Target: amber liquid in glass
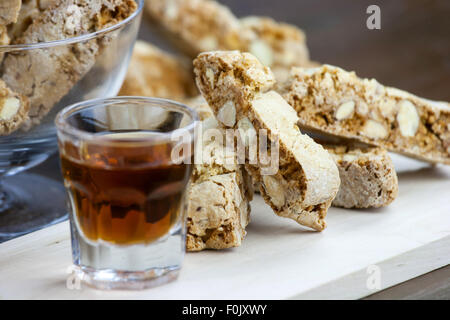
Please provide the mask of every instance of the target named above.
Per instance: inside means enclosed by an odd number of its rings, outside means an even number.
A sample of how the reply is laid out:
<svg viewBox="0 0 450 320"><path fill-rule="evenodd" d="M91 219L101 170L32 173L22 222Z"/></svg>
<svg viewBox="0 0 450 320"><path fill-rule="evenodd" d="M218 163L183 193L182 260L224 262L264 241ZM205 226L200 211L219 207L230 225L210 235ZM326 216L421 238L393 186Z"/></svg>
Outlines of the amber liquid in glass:
<svg viewBox="0 0 450 320"><path fill-rule="evenodd" d="M191 171L191 164L170 164L170 153L167 146L161 145L147 147L107 146L87 146L84 151L83 160L76 159L74 146L66 143L61 159L63 175L70 194L71 202L77 221L78 228L87 239L94 241L101 240L117 245L146 244L154 241L167 234L180 214L180 207L184 193Z"/></svg>

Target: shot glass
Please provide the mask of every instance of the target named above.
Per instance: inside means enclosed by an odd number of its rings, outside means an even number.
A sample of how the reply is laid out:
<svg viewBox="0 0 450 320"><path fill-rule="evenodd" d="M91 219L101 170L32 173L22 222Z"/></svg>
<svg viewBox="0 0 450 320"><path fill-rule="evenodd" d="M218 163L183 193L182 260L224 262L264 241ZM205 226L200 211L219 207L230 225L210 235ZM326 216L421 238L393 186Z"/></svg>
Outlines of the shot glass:
<svg viewBox="0 0 450 320"><path fill-rule="evenodd" d="M62 110L56 117L62 171L68 196L73 261L77 275L86 284L101 289L141 289L161 284L175 279L180 269L185 251L185 232L186 226L184 196L192 170L195 135L198 118L195 111L181 104L163 99L136 97L115 97L117 98L90 100L70 106Z"/></svg>

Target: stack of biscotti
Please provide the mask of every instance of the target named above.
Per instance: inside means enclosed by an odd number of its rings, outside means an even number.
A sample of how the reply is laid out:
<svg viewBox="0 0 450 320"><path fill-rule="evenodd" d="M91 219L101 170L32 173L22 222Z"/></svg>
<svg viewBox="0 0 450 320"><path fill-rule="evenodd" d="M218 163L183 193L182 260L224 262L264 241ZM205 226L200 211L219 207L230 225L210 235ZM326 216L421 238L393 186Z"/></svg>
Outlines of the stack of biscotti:
<svg viewBox="0 0 450 320"><path fill-rule="evenodd" d="M166 1L154 0L147 3L146 8L151 20L188 56L192 57L203 51L222 49L226 50L235 49L252 52L265 66L269 66L274 72L277 82L271 82L272 89L279 90L279 84L285 83L292 67L299 66L306 67L319 66L314 62L310 61L304 33L299 29L291 25L275 22L272 18L260 17L246 17L239 20L225 7L214 1L208 0L200 0L192 1L180 0ZM395 198L397 185L396 175L389 157L383 150L379 149L374 150L363 147L359 149L348 149L347 143L330 146L325 147L339 169L341 178L345 180L336 199L332 202L334 206L353 207L377 207L387 205ZM346 197L347 192L351 193L354 188L364 187L369 184L372 178L381 174L378 180L373 183L384 191L371 192L363 195L356 200L350 196ZM321 231L324 227L324 209L320 214L316 212L314 228ZM266 187L263 192L266 198L270 198L267 194L267 185L273 186L270 177L259 177L266 180L266 185L254 179L255 185L262 188ZM344 167L359 168L359 176L346 175ZM339 161L336 154L344 155L348 152L352 154L345 157L347 161L352 155L354 161L350 164L346 161ZM380 171L378 157L373 154L378 153L383 154L383 164L391 164ZM298 214L288 213L275 209L280 215L289 216L298 221ZM227 121L225 112L218 112L217 117L222 123ZM272 207L276 207L273 202L282 201L273 197L267 201ZM132 77L127 77L126 83L136 83ZM155 78L148 77L149 81L155 83ZM178 68L178 73L184 72L184 68ZM284 196L283 192L279 193L278 198ZM303 223L312 227L311 222ZM387 180L391 185L384 184ZM161 86L167 86L163 81ZM145 89L151 86L145 84ZM178 98L173 96L168 98Z"/></svg>
<svg viewBox="0 0 450 320"><path fill-rule="evenodd" d="M0 131L0 135L9 134L20 128L25 130L39 123L48 113L74 86L94 65L103 48L109 42L104 39L95 39L84 42L65 46L52 47L45 50L26 50L19 53L15 52L5 54L2 66L2 79L11 90L29 99L29 107L26 115L17 113L9 119L0 119L5 123L1 127L10 129ZM0 5L0 21L6 21L11 44L28 44L61 40L82 35L100 30L115 24L131 15L138 8L135 0L94 0L90 1L80 0L40 0L16 1L8 0Z"/></svg>
<svg viewBox="0 0 450 320"><path fill-rule="evenodd" d="M328 145L326 150L334 156L333 151L337 150L347 161L336 161L338 167L340 171L341 187L337 197L332 203L334 206L353 207L376 207L388 205L395 197L396 192L390 190L397 188L396 175L388 155L377 148L377 152L383 153L383 159L382 163L384 170L380 169L379 157L369 156L374 154L366 152L366 148L352 149L347 149L346 144L335 144L333 149ZM133 72L130 72L121 93L131 94L132 90L127 84L140 83L136 89L140 92L150 92L154 96L176 99L188 96L185 90L155 90L154 87L169 88L174 85L181 89L184 83L186 71L184 64L175 59L175 57L155 48L149 44L139 43L137 52L133 56L136 70L144 69L144 63L147 68L154 67L158 71L154 73L143 71L139 74L146 77L141 83L133 79ZM193 106L200 113L200 118L210 124L217 123L208 105L204 100L193 99L186 101L188 105ZM362 190L369 184L374 177L378 178L371 184L379 186L377 191L367 192L361 195L358 201L353 201L352 193L356 190ZM170 83L160 78L159 74L166 74L172 72ZM348 167L353 168L352 173L359 172L358 176L345 174ZM209 166L203 166L204 175L208 177L208 170L215 170ZM228 247L229 243L223 242L221 247ZM351 158L355 159L350 165L347 160ZM193 250L191 245L188 245L188 250ZM209 174L213 176L218 172L213 172ZM346 157L346 152L352 153ZM217 243L214 248L220 248ZM198 194L203 197L201 190ZM219 114L218 118L223 120ZM379 194L381 188L383 192ZM345 199L340 201L337 199Z"/></svg>
<svg viewBox="0 0 450 320"><path fill-rule="evenodd" d="M285 23L279 23L270 18L252 16L239 19L234 16L228 8L214 1L206 0L189 1L185 0L163 1L156 0L147 2L147 11L155 24L165 31L176 44L182 44L182 50L185 54L193 56L203 51L224 49L223 50L236 49L249 52L256 56L265 66L271 67L277 79L276 88L287 81L292 67L298 66L303 67L316 67L320 65L309 60L309 54L306 45L306 39L303 31L296 27ZM367 202L355 205L356 207L365 206L371 203L375 203L377 199L371 199L367 198ZM350 202L343 205L348 207L352 206Z"/></svg>
<svg viewBox="0 0 450 320"><path fill-rule="evenodd" d="M245 168L250 174L253 180L259 183L261 193L264 199L277 215L295 220L300 224L320 231L326 227L325 217L330 206L338 191L340 182L338 170L334 161L326 150L309 137L301 133L297 125L298 119L296 112L277 92L273 91L275 80L269 68L263 66L252 54L235 51L202 52L194 61L194 69L198 88L222 125L238 132L246 148L261 145L261 140L266 140L266 150L258 149L256 158L251 159L250 151L246 152ZM262 153L267 153L273 162L262 161Z"/></svg>
<svg viewBox="0 0 450 320"><path fill-rule="evenodd" d="M228 166L223 165L222 145L204 141L212 148L209 155L212 165L200 164L195 167L189 200L187 249L192 251L210 248L216 249L240 246L248 219L242 218L251 197L244 196L250 185L245 177L248 173L266 201L277 215L290 218L303 225L320 231L325 228L325 216L330 205L348 208L377 208L389 205L398 195L398 179L387 149L423 159L426 151L436 152L428 161L443 162L440 150L449 149L447 103L434 103L391 88L383 88L373 80L353 79L351 74L342 70L334 75L328 70L333 68L310 61L304 33L298 28L263 17L236 18L227 8L212 0L147 0L146 8L151 20L180 48L180 52L191 58L202 52L216 50L235 50L252 53L259 61L250 55L237 52L211 52L200 54L195 63L197 85L207 101L191 100L186 103L196 108L204 122L204 127L220 130L231 129L244 135L244 143L259 144L247 133L265 130L270 143L280 143L280 170L275 174L267 174L265 165L247 157L244 167L239 163ZM147 94L186 101L193 94L185 90L153 90L152 86L184 88L185 73L190 71L183 63L170 67L175 58L159 51L161 59L153 58L156 70L170 70L173 76L170 81L146 72L139 72L147 81L134 81L139 78L130 73L124 86L124 93L128 83L139 83ZM313 137L317 133L329 139L310 140L299 131L297 125ZM383 131L393 131L397 127L403 138L391 137ZM399 141L416 133L424 135L420 140ZM150 59L145 62L135 54L136 65L151 65ZM418 154L417 144L428 147ZM419 120L408 121L417 112ZM224 229L224 221L233 221ZM383 89L389 94L379 96ZM389 122L383 122L383 117L389 117ZM272 68L273 74L262 65ZM424 102L426 112L420 109ZM239 199L233 205L231 198ZM405 151L405 145L410 144L409 150ZM421 127L421 118L426 119Z"/></svg>
<svg viewBox="0 0 450 320"><path fill-rule="evenodd" d="M386 149L362 144L355 145L349 141L332 141L335 139L324 139L326 140L314 139L319 143L327 150L335 161L338 169L341 182L338 193L332 203L332 206L348 208L374 208L385 207L394 201L398 194L398 178L392 161ZM257 191L259 187L258 183L254 183L254 189Z"/></svg>
<svg viewBox="0 0 450 320"><path fill-rule="evenodd" d="M316 68L294 68L289 79L281 88L283 95L289 103L297 112L299 116L299 123L302 127L322 133L349 139L353 139L371 145L375 145L407 156L434 163L450 164L450 103L430 101L398 89L383 86L373 79L359 79L354 72L349 72L337 67L326 65Z"/></svg>
<svg viewBox="0 0 450 320"><path fill-rule="evenodd" d="M205 136L201 136L202 147L198 148L202 161L194 166L193 174L187 196L187 226L186 247L187 251L199 251L205 249L222 249L240 246L246 234L245 229L250 219L250 202L253 196L252 184L243 166L238 163L234 150L225 150L225 141L211 141ZM220 130L221 136L225 136L207 103L201 97L187 101L187 104L197 110L200 116L204 134L209 130Z"/></svg>
<svg viewBox="0 0 450 320"><path fill-rule="evenodd" d="M226 7L213 0L146 0L146 11L154 24L184 53L193 58L201 52L216 50L239 50L243 52L249 52L256 56L265 66L271 67L278 80L284 80L287 76L291 67L296 66L309 66L314 63L310 61L304 32L295 26L277 22L267 17L245 17L240 20Z"/></svg>

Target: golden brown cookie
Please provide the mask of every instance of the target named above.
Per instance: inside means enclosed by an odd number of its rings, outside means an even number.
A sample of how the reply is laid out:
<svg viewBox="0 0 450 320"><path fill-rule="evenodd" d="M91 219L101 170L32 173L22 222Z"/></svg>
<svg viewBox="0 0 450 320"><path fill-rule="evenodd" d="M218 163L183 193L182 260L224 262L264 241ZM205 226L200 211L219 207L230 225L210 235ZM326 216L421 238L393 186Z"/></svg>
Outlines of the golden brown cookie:
<svg viewBox="0 0 450 320"><path fill-rule="evenodd" d="M245 165L253 180L260 183L261 194L277 215L290 218L301 224L319 231L326 227L325 218L327 211L338 191L340 181L337 167L328 152L306 135L302 134L296 124L298 120L297 114L278 93L272 90L275 82L274 77L270 70L262 65L252 54L235 51L201 53L194 62L194 69L198 88L213 110L216 117L225 126L238 130L246 143L248 147L256 145L264 138L261 134L265 133L268 139L266 150L273 160L278 161L276 169L273 164L262 163L260 156L254 164L251 158ZM243 138L249 131L254 133L255 140ZM273 146L279 143L279 155ZM264 150L258 150L259 155Z"/></svg>
<svg viewBox="0 0 450 320"><path fill-rule="evenodd" d="M125 80L118 95L127 96L145 96L171 99L179 101L195 95L196 91L192 70L187 65L178 58L167 53L150 44L143 41L137 41L135 45L133 53Z"/></svg>
<svg viewBox="0 0 450 320"><path fill-rule="evenodd" d="M443 163L450 164L450 105L446 102L436 102L421 98L401 90L381 85L374 79L366 79L358 78L354 72L349 72L337 67L326 65L316 68L293 68L292 76L283 86L282 91L286 99L297 111L300 125L321 132L341 137L355 139L365 143L375 145L415 158L434 163Z"/></svg>

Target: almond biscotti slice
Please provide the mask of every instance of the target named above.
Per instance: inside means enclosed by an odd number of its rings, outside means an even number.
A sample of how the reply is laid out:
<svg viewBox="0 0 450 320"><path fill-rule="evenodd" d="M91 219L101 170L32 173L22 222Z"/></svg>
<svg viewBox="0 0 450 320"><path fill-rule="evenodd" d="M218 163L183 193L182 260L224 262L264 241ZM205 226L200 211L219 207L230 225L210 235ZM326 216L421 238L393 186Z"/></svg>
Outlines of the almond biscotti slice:
<svg viewBox="0 0 450 320"><path fill-rule="evenodd" d="M0 80L0 136L9 134L16 130L28 119L29 104L27 98L14 92L10 89L8 87L4 81Z"/></svg>
<svg viewBox="0 0 450 320"><path fill-rule="evenodd" d="M179 101L195 95L196 89L192 72L185 64L174 56L161 50L147 42L141 41L137 41L135 45L133 53L125 80L118 95L127 96L147 96L171 99Z"/></svg>
<svg viewBox="0 0 450 320"><path fill-rule="evenodd" d="M391 159L385 149L377 147L359 147L340 145L324 144L325 149L329 152L334 159L339 170L341 184L337 195L332 204L334 206L348 208L375 208L387 206L395 199L398 193L398 181L396 172Z"/></svg>
<svg viewBox="0 0 450 320"><path fill-rule="evenodd" d="M0 26L6 26L17 21L22 2L21 0L1 0L0 5Z"/></svg>
<svg viewBox="0 0 450 320"><path fill-rule="evenodd" d="M296 124L298 120L296 113L279 94L271 90L274 84L274 77L269 68L263 66L253 55L236 51L226 52L218 52L201 53L194 62L194 70L198 87L219 120L226 126L234 129L241 133L241 139L247 143L249 147L257 146L268 137L267 150L260 147L257 161L248 157L246 167L253 179L261 183L260 191L265 200L279 216L290 218L301 224L320 231L326 227L325 218L327 211L339 188L339 173L333 160L326 150L307 136L302 134ZM257 140L242 138L243 132L254 131ZM274 162L267 164L261 157L265 151ZM277 145L279 145L279 154L277 155Z"/></svg>
<svg viewBox="0 0 450 320"><path fill-rule="evenodd" d="M202 153L200 163L195 164L192 178L187 197L187 226L186 247L188 251L199 251L205 249L222 249L240 246L246 234L245 229L250 219L250 202L253 196L253 191L249 177L242 165L238 164L234 152L225 153L225 146L224 141L216 140L212 141L208 138L206 130L218 130L224 138L224 132L215 119L211 110L205 101L199 97L186 102L198 112L202 121L202 146L198 151Z"/></svg>
<svg viewBox="0 0 450 320"><path fill-rule="evenodd" d="M353 147L343 144L329 144L320 142L331 155L335 161L339 172L341 182L338 192L331 206L349 208L377 208L387 206L394 201L398 194L398 178L392 161L385 149L378 147ZM255 190L259 189L259 184L255 183L254 186Z"/></svg>
<svg viewBox="0 0 450 320"><path fill-rule="evenodd" d="M295 66L305 67L310 65L309 55L309 51L306 44L306 37L304 32L299 28L293 25L277 22L271 18L267 17L250 16L241 19L241 29L251 31L254 35L251 41L240 48L241 51L248 51L257 57L265 66L270 67L275 76L278 81L284 81L288 78L291 68Z"/></svg>
<svg viewBox="0 0 450 320"><path fill-rule="evenodd" d="M30 110L29 114L32 124L38 124L56 103L60 101L81 78L93 67L102 48L108 42L104 39L95 39L80 43L54 47L43 50L32 50L9 54L5 57L3 65L4 73L2 77L11 89L28 97L30 102ZM38 16L15 43L19 44L28 43L34 43L65 39L100 30L106 27L113 25L131 15L137 8L136 2L132 0L61 0L55 4L51 5Z"/></svg>
<svg viewBox="0 0 450 320"><path fill-rule="evenodd" d="M225 50L236 49L240 49L241 38L246 36L240 32L240 26L239 21L231 12L228 8L215 1L209 0L146 0L146 10L154 24L160 28L173 43L189 56L194 57L200 52L220 49Z"/></svg>
<svg viewBox="0 0 450 320"><path fill-rule="evenodd" d="M292 69L292 76L283 86L282 93L291 106L295 108L300 118L299 125L326 133L356 140L386 148L386 149L429 162L450 164L450 105L445 102L436 102L427 100L397 89L383 86L373 79L359 79L354 72L349 72L334 66L325 65L318 68L308 69L296 68Z"/></svg>
<svg viewBox="0 0 450 320"><path fill-rule="evenodd" d="M250 207L245 188L246 183L242 175L244 171L237 171L229 173L218 174L201 177L200 180L192 182L188 190L187 201L187 224L186 247L187 251L198 251L206 249L222 249L240 246L246 235L245 229L250 219Z"/></svg>

